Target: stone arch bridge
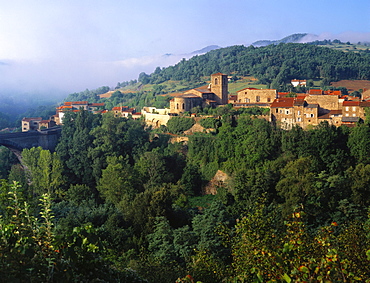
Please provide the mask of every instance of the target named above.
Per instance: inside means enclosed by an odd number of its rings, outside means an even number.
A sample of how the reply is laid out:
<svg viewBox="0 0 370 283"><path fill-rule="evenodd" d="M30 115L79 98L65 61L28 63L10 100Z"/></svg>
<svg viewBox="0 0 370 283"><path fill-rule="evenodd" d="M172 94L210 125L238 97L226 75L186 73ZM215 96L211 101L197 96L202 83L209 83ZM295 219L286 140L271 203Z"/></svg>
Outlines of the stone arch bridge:
<svg viewBox="0 0 370 283"><path fill-rule="evenodd" d="M0 134L0 145L4 146L8 148L20 159L22 150L26 148L39 147L39 146L50 151L54 151L61 133L61 126L55 127L43 130L23 132L3 134Z"/></svg>

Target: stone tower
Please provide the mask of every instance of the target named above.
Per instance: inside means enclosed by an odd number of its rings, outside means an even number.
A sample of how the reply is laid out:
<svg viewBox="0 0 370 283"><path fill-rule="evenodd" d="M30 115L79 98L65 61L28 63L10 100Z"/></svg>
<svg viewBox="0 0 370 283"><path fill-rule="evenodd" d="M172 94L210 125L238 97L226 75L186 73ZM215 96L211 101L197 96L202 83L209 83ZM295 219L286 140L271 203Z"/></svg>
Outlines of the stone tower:
<svg viewBox="0 0 370 283"><path fill-rule="evenodd" d="M211 83L210 87L212 92L215 94L215 101L220 105L224 105L228 103L228 76L224 74L221 73L211 74Z"/></svg>

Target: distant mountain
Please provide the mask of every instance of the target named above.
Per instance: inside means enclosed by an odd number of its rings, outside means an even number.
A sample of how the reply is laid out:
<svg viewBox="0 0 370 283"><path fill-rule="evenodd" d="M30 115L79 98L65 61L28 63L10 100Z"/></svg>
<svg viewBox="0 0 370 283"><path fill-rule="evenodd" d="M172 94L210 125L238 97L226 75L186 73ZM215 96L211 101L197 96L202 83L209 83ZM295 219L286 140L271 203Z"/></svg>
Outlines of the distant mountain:
<svg viewBox="0 0 370 283"><path fill-rule="evenodd" d="M167 53L161 56L164 57L176 57L181 56L182 58L184 57L189 58L196 55L200 55L205 54L208 52L213 50L223 48L217 45L209 45L211 46L207 46L199 50L194 51L189 53L183 54L177 54Z"/></svg>
<svg viewBox="0 0 370 283"><path fill-rule="evenodd" d="M191 55L204 54L210 51L221 48L220 46L216 45L211 45L206 47L205 47L199 50L193 51L191 54Z"/></svg>
<svg viewBox="0 0 370 283"><path fill-rule="evenodd" d="M309 34L305 33L301 33L299 34L293 34L283 38L284 39L276 40L260 40L253 43L252 44L253 46L260 47L269 45L273 44L276 45L280 43L301 43L304 37L305 37Z"/></svg>

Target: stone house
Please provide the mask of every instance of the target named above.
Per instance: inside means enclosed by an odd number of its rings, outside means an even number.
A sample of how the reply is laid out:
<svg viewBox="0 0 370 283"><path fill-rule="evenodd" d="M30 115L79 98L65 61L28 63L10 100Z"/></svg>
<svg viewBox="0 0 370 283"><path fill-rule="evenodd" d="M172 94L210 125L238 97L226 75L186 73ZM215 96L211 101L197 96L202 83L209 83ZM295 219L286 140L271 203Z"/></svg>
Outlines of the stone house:
<svg viewBox="0 0 370 283"><path fill-rule="evenodd" d="M24 117L22 120L22 132L33 131L38 130L39 128L39 124L43 119L40 117L36 117L28 118Z"/></svg>
<svg viewBox="0 0 370 283"><path fill-rule="evenodd" d="M45 129L50 128L56 126L56 122L52 119L46 120L44 120L40 117L26 118L26 117L22 119L22 132L33 131L39 130L45 128Z"/></svg>
<svg viewBox="0 0 370 283"><path fill-rule="evenodd" d="M87 101L75 101L71 102L66 102L62 105L56 108L56 114L57 118L54 118L54 121L56 121L58 125L62 124L63 122L63 118L65 113L69 111L77 112L81 110L84 110L95 113L100 113L105 110L102 110L105 104L103 103L90 103Z"/></svg>
<svg viewBox="0 0 370 283"><path fill-rule="evenodd" d="M52 119L47 119L49 120L41 120L39 123L39 129L46 129L56 126L56 122Z"/></svg>
<svg viewBox="0 0 370 283"><path fill-rule="evenodd" d="M292 87L303 86L305 87L307 85L307 81L306 80L302 80L295 79L291 80L291 84L294 86Z"/></svg>
<svg viewBox="0 0 370 283"><path fill-rule="evenodd" d="M283 97L274 100L270 107L270 114L271 116L270 121L279 125L284 129L291 129L294 125L298 125L304 128L308 127L310 125L318 125L319 104L308 104L303 98L291 97Z"/></svg>
<svg viewBox="0 0 370 283"><path fill-rule="evenodd" d="M262 89L248 88L244 88L246 89L239 90L237 93L237 103L243 103L241 102L250 103L271 103L275 100L274 99L278 98L276 89Z"/></svg>

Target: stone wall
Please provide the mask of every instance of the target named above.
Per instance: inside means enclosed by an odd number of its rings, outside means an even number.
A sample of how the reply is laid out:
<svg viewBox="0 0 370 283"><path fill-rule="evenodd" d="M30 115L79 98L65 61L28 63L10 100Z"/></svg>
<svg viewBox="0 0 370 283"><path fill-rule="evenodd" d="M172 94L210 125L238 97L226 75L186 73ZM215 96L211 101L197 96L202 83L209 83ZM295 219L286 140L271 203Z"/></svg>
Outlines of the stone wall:
<svg viewBox="0 0 370 283"><path fill-rule="evenodd" d="M168 109L157 109L154 107L144 107L142 110L142 114L144 118L145 122L148 126L152 126L154 128L158 128L162 125L166 126L168 121L171 117L171 116L167 114L171 111Z"/></svg>
<svg viewBox="0 0 370 283"><path fill-rule="evenodd" d="M276 97L277 93L275 89L244 89L237 92L237 103L272 103Z"/></svg>
<svg viewBox="0 0 370 283"><path fill-rule="evenodd" d="M308 104L319 104L320 106L320 108L330 110L336 110L341 109L341 105L340 105L338 96L336 95L310 95L305 98Z"/></svg>

